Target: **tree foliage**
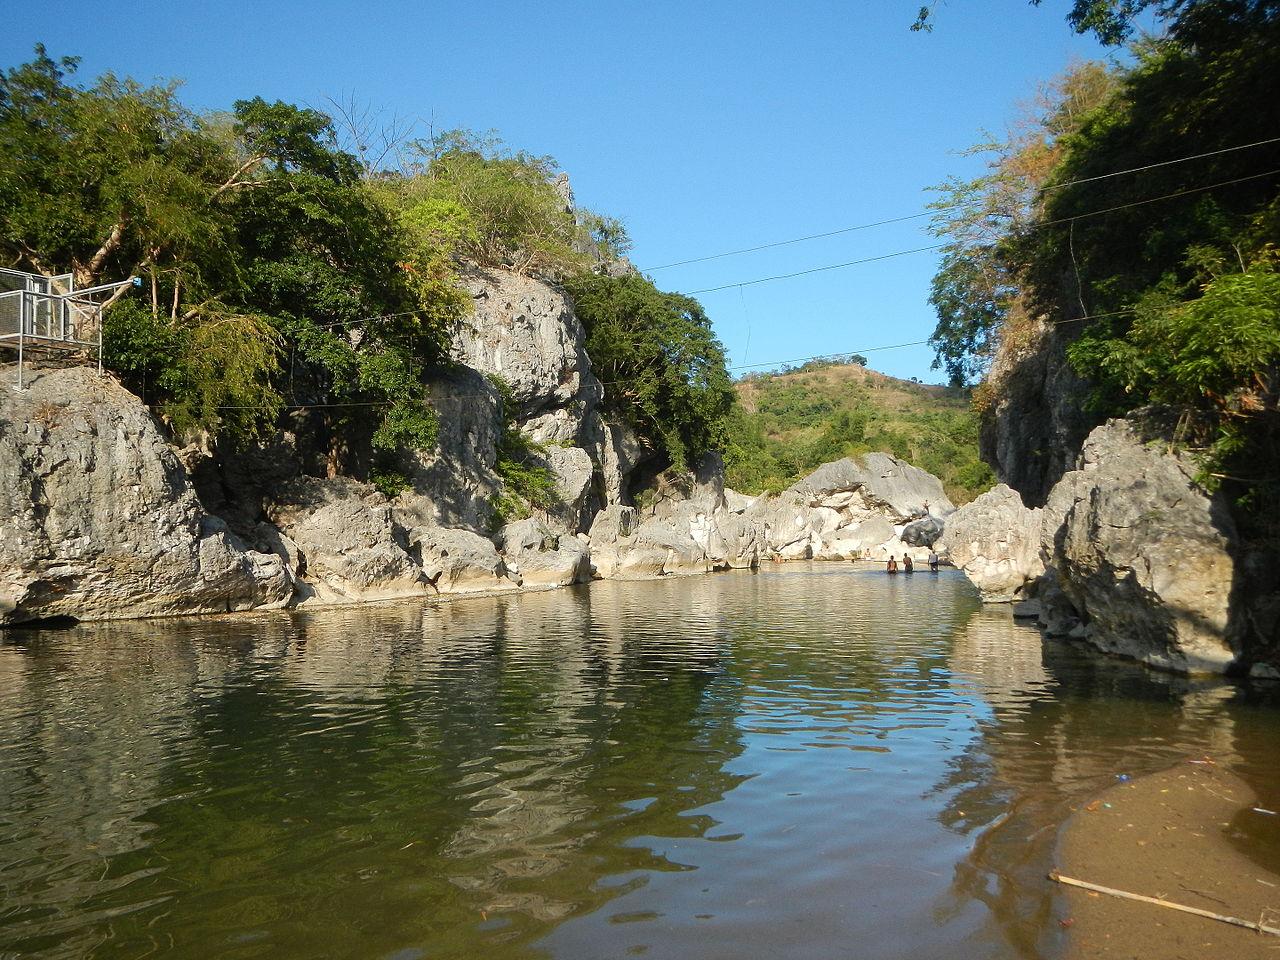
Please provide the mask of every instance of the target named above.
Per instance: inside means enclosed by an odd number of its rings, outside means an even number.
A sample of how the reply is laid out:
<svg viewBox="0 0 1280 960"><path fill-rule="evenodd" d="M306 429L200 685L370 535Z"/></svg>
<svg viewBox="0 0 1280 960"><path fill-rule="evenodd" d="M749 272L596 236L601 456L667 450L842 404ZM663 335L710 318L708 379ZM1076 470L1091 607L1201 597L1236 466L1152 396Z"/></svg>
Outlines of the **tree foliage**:
<svg viewBox="0 0 1280 960"><path fill-rule="evenodd" d="M725 353L699 303L691 298L658 290L650 280L634 274L618 278L586 273L571 279L566 285L587 333L587 349L595 370L605 384L607 402L678 467L688 467L709 450L718 449L723 442L725 422L733 403L733 391L725 365Z"/></svg>
<svg viewBox="0 0 1280 960"><path fill-rule="evenodd" d="M1155 403L1181 411L1181 440L1202 452L1204 483L1227 485L1239 503L1259 505L1280 493L1280 419L1276 407L1276 348L1280 319L1276 309L1275 248L1280 229L1280 146L1271 142L1280 128L1280 100L1274 96L1275 77L1280 74L1280 3L1265 0L1188 0L1152 6L1171 26L1167 37L1137 42L1133 60L1100 99L1076 117L1070 129L1053 137L1054 162L1038 183L1027 222L999 229L994 245L985 250L959 250L962 269L979 270L985 257L1001 271L1024 313L1060 325L1074 370L1091 385L1093 414L1099 418ZM984 317L986 335L1010 336L1012 312L988 311L990 300L958 285L960 309ZM1100 16L1147 4L1095 4ZM948 343L965 363L975 354L957 337ZM1248 527L1263 518L1262 511L1245 510L1239 517Z"/></svg>
<svg viewBox="0 0 1280 960"><path fill-rule="evenodd" d="M758 374L738 382L739 403L729 418L726 449L727 479L732 488L749 493L782 490L826 462L876 451L889 452L939 476L953 501L966 503L993 483L991 471L978 457L978 418L970 408L964 391L920 386L871 373L860 375L844 368L853 364L811 363L781 374Z"/></svg>
<svg viewBox="0 0 1280 960"><path fill-rule="evenodd" d="M427 243L451 256L484 266L503 268L527 275L561 278L587 269L599 259L617 259L630 245L622 222L575 207L553 158L508 150L498 137L454 129L408 145L412 161L401 171L377 178L382 195L396 209L419 243Z"/></svg>
<svg viewBox="0 0 1280 960"><path fill-rule="evenodd" d="M1074 65L1062 77L1044 85L1002 138L990 137L967 152L988 157L987 172L971 181L954 177L935 189L942 197L931 205L935 211L930 223L931 233L946 240L939 269L931 284L930 301L939 319L929 342L935 351L934 369L944 368L953 386L980 380L995 352L1001 327L1022 310L1022 279L1017 265L1009 258L1009 244L1032 228L1042 216L1045 200L1043 188L1063 154L1066 142L1098 105L1109 96L1117 82L1114 72L1104 64L1089 62Z"/></svg>
<svg viewBox="0 0 1280 960"><path fill-rule="evenodd" d="M54 59L38 46L34 60L0 75L0 168L0 256L13 265L48 275L70 269L79 285L135 275L143 279L143 295L114 303L107 311L105 360L131 386L160 409L179 432L201 430L233 440L271 423L285 403L322 404L335 424L354 410L378 412L372 447L385 452L432 444L435 420L423 402L423 373L445 354L450 327L469 302L440 265L364 181L358 160L337 148L332 124L324 113L259 98L237 101L231 114L198 115L180 104L176 84L148 87L107 74L88 87L74 84L75 58Z"/></svg>

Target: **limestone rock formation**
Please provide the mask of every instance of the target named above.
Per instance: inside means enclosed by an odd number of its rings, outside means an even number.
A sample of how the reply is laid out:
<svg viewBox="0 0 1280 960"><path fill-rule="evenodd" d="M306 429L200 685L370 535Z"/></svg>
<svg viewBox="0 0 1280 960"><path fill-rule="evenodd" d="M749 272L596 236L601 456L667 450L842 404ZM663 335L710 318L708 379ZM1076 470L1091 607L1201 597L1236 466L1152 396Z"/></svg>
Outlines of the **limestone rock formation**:
<svg viewBox="0 0 1280 960"><path fill-rule="evenodd" d="M505 271L488 271L467 281L474 303L473 312L465 318L454 341L455 355L467 366L502 379L518 406L517 415L522 422L551 409L569 409L572 401L599 396L600 386L591 371L584 347L585 336L564 295L544 282Z"/></svg>
<svg viewBox="0 0 1280 960"><path fill-rule="evenodd" d="M539 520L531 518L507 524L498 536L498 544L510 574L517 576L524 587L556 587L585 582L591 579L591 565L589 548L577 537L557 533Z"/></svg>
<svg viewBox="0 0 1280 960"><path fill-rule="evenodd" d="M0 623L66 616L83 620L215 612L284 605L293 590L289 575L279 558L247 549L221 520L204 512L184 469L141 402L113 381L84 368L28 373L26 390L14 389L11 368L0 370Z"/></svg>
<svg viewBox="0 0 1280 960"><path fill-rule="evenodd" d="M1084 444L1077 470L1067 473L1051 492L1046 508L1045 556L1056 572L1056 584L1078 615L1088 641L1099 648L1172 670L1223 672L1237 656L1230 606L1235 576L1236 533L1225 504L1219 496L1208 496L1194 481L1195 468L1188 456L1170 453L1158 421L1136 417L1129 420L1113 420L1093 430Z"/></svg>
<svg viewBox="0 0 1280 960"><path fill-rule="evenodd" d="M553 511L553 522L570 533L586 531L595 513L610 504L629 501L629 476L650 453L629 428L606 421L599 408L604 393L585 352L585 333L564 293L546 283L504 271L492 270L474 275L468 283L476 307L463 323L455 342L455 357L479 379L490 378L507 386L514 409L502 412L529 438L547 449L543 458L554 477L564 508ZM496 490L496 478L491 480L496 449L481 435L481 448L495 451L476 471L471 463L461 472L465 475L485 478L474 492L487 502ZM483 530L484 522L457 510L442 513L439 521ZM457 462L457 457L444 457L442 463Z"/></svg>
<svg viewBox="0 0 1280 960"><path fill-rule="evenodd" d="M978 588L984 602L1011 602L1027 596L1045 569L1041 554L1043 510L1026 508L1018 493L1001 483L954 512L946 520L946 530L934 546Z"/></svg>
<svg viewBox="0 0 1280 960"><path fill-rule="evenodd" d="M500 481L494 469L505 425L501 399L496 387L475 370L461 367L433 383L428 401L438 416L437 449L415 455L409 471L410 489L403 498L412 500L421 520L441 525L481 530L487 526L492 513L491 504L500 489Z"/></svg>
<svg viewBox="0 0 1280 960"><path fill-rule="evenodd" d="M300 597L301 602L343 603L418 595L428 592L421 568L409 554L395 524L391 506L371 487L351 481L302 478L292 484L282 500L271 507L270 520L296 549Z"/></svg>
<svg viewBox="0 0 1280 960"><path fill-rule="evenodd" d="M1021 336L1003 338L987 378L991 395L997 398L983 418L980 439L983 459L993 466L999 479L1020 493L1030 507L1042 506L1056 481L1071 468L1086 436L1099 420L1088 411L1088 385L1075 374L1067 360L1066 349L1078 324L1050 325L1028 320Z"/></svg>
<svg viewBox="0 0 1280 960"><path fill-rule="evenodd" d="M504 561L492 541L470 531L431 526L409 528L405 533L410 553L421 569L423 578L437 594L453 594L512 590L519 586L519 581L511 577Z"/></svg>
<svg viewBox="0 0 1280 960"><path fill-rule="evenodd" d="M611 579L638 579L668 575L687 575L734 568L754 568L760 561L761 530L753 521L722 509L717 511L708 509L705 500L668 501L662 514L641 518L633 507L612 506L597 515L590 532L591 556L596 576Z"/></svg>
<svg viewBox="0 0 1280 960"><path fill-rule="evenodd" d="M880 560L910 552L918 559L926 558L928 550L922 546L910 547L898 536L909 522L930 515L944 516L955 510L937 477L887 454L873 452L855 460L848 458L825 464L778 496L760 496L742 514L762 525L764 545L770 554L782 559L850 559L865 556Z"/></svg>

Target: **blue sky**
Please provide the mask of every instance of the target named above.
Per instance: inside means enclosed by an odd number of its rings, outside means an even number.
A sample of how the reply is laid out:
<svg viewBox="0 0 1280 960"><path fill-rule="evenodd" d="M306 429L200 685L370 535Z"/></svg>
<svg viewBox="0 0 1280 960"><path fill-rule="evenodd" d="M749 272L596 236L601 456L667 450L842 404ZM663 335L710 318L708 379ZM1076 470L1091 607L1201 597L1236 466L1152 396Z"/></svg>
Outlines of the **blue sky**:
<svg viewBox="0 0 1280 960"><path fill-rule="evenodd" d="M43 40L53 55L80 54L85 79L108 69L143 80L181 78L189 105L215 109L254 95L324 107L328 98L355 98L438 128L496 129L511 146L554 156L570 174L579 203L624 219L634 240L633 260L642 268L918 212L929 199L925 188L955 174L976 174L979 161L957 155L986 129L1002 129L1017 103L1073 60L1106 55L1094 41L1073 35L1063 20L1069 0L1047 0L1037 9L1020 0L956 0L938 8L933 34L908 31L921 0L859 0L800 2L541 2L266 2L119 0L112 3L52 0L9 10L0 43L4 66L28 60L34 43ZM925 339L935 323L926 298L937 255L922 253L808 276L700 294L735 367ZM921 220L651 273L665 289L691 291L918 247L932 242ZM872 367L898 376L937 380L927 346L868 353Z"/></svg>

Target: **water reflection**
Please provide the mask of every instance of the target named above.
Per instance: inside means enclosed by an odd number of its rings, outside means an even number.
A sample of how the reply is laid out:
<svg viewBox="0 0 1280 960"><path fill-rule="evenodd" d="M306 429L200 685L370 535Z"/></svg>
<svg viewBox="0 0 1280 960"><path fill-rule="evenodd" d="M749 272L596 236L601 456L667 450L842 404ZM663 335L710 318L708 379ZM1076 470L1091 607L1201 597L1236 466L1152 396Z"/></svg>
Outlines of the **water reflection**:
<svg viewBox="0 0 1280 960"><path fill-rule="evenodd" d="M956 758L935 791L948 798L943 820L975 837L972 852L956 868L955 903L967 903L975 897L990 905L993 929L1019 957L1049 956L1060 946L1061 928L1053 919L1056 889L1044 879L1053 857L1057 826L1088 796L1114 783L1117 775L1140 776L1191 758L1209 757L1252 778L1257 789L1274 796L1280 783L1272 761L1272 745L1253 741L1263 731L1273 739L1277 724L1275 695L1215 679L1178 677L1102 656L1066 642L1040 641L1038 632L996 607L976 612L957 639L953 663L955 681L978 690L992 712L980 725L981 736ZM1280 856L1257 850L1268 870L1280 868Z"/></svg>
<svg viewBox="0 0 1280 960"><path fill-rule="evenodd" d="M1074 799L1123 770L1160 766L1193 747L1259 772L1257 746L1274 740L1276 714L1225 685L1197 685L1090 659L982 608L956 574L891 578L832 564L456 602L196 621L121 624L8 634L0 660L0 956L83 957L690 957L829 957L855 948L861 958L1033 956L1052 946L1052 904L1041 883L1056 826Z"/></svg>

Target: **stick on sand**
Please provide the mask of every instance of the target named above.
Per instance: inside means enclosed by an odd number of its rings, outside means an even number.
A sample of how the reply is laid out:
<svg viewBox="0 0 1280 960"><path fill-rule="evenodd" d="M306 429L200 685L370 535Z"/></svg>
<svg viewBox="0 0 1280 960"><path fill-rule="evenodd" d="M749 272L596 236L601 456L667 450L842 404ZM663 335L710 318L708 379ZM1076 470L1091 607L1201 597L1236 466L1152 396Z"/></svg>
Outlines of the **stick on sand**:
<svg viewBox="0 0 1280 960"><path fill-rule="evenodd" d="M1250 921L1160 899L1124 891L1064 876L1054 871L1049 874L1049 878L1059 883L1117 897L1156 905L1276 936L1280 936L1280 929L1257 922Z"/></svg>

